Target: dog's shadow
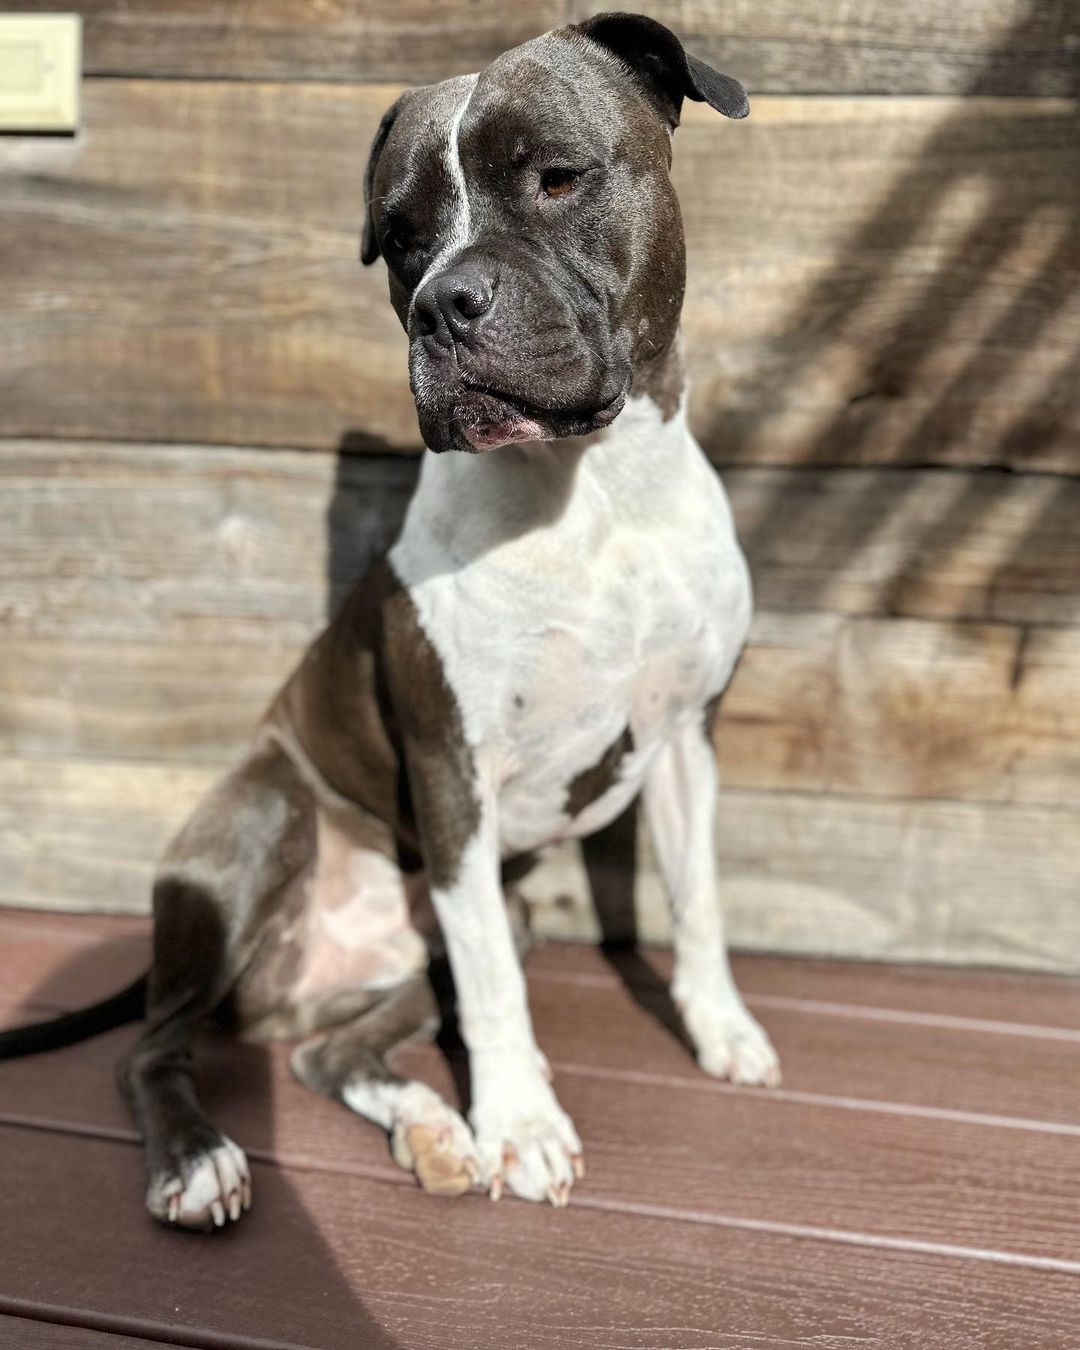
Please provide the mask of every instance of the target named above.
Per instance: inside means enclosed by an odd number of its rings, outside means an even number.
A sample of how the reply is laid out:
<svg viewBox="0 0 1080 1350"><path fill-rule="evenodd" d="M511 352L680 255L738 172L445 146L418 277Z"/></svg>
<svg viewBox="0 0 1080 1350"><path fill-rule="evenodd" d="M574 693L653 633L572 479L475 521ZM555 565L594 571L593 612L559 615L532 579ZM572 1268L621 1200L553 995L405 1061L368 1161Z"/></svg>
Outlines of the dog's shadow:
<svg viewBox="0 0 1080 1350"><path fill-rule="evenodd" d="M641 951L634 898L637 850L637 833L641 826L640 809L633 805L607 827L582 841L583 861L601 935L600 952L636 1002L657 1021L693 1055L694 1051L665 980Z"/></svg>
<svg viewBox="0 0 1080 1350"><path fill-rule="evenodd" d="M240 1222L208 1235L165 1228L151 1219L141 1204L146 1182L141 1150L129 1148L130 1189L119 1196L93 1197L94 1172L85 1173L78 1187L91 1191L80 1200L69 1185L58 1205L50 1278L79 1258L74 1244L65 1258L63 1233L75 1210L93 1208L97 1237L138 1262L136 1291L126 1305L120 1280L107 1312L118 1317L136 1315L170 1327L176 1323L176 1290L199 1291L188 1303L196 1322L184 1330L232 1344L235 1337L270 1337L260 1343L305 1345L324 1350L397 1350L399 1343L372 1315L340 1269L339 1255L330 1247L285 1160L278 1162L280 1103L269 1046L241 1041L224 1029L208 1028L198 1035L195 1050L196 1086L210 1118L246 1148L253 1166L254 1204ZM64 1135L88 1136L87 1148L100 1148L102 1138L118 1141L135 1136L113 1083L111 1069L139 1032L128 1026L88 1042L1 1066L5 1074L18 1074L18 1098L35 1119L52 1114ZM50 969L17 1010L19 1017L35 1021L107 996L149 966L149 936L104 938ZM255 1271L260 1289L276 1291L269 1300L250 1289L238 1300L235 1281L248 1282ZM136 1225L136 1236L110 1234L101 1216L118 1225Z"/></svg>

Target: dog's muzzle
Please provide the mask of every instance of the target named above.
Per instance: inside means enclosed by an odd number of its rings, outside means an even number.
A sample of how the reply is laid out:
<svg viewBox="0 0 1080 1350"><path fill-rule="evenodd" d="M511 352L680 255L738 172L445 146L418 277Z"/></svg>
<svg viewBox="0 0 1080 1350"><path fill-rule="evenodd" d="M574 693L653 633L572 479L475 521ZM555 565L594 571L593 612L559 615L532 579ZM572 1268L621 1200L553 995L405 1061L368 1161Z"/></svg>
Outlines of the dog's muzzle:
<svg viewBox="0 0 1080 1350"><path fill-rule="evenodd" d="M433 450L459 449L478 453L514 442L553 439L586 434L610 424L622 410L629 385L629 361L610 349L614 344L596 321L596 333L586 337L585 324L561 300L550 300L533 287L469 260L426 280L414 297L412 308L410 366L412 386L425 443Z"/></svg>

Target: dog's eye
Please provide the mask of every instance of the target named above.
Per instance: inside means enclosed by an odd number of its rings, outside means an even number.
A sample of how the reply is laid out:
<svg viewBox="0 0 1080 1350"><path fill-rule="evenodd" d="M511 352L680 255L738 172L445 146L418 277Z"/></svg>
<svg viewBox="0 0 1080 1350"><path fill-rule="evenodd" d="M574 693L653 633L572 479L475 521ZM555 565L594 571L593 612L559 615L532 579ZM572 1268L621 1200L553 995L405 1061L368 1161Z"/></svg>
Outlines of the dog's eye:
<svg viewBox="0 0 1080 1350"><path fill-rule="evenodd" d="M573 191L578 181L579 175L576 171L566 168L552 168L545 171L541 177L541 188L546 197L553 198L566 196Z"/></svg>
<svg viewBox="0 0 1080 1350"><path fill-rule="evenodd" d="M383 242L384 251L395 253L403 253L408 251L414 241L411 229L405 223L394 223L388 227L384 235Z"/></svg>

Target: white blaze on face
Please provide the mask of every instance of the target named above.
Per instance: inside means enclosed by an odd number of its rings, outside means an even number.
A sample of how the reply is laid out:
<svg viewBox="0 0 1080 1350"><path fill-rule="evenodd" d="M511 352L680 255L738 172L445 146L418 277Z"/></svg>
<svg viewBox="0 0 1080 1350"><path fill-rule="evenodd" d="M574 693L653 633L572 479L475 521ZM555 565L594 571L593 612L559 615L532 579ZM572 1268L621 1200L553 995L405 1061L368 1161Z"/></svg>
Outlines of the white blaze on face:
<svg viewBox="0 0 1080 1350"><path fill-rule="evenodd" d="M452 82L456 96L448 111L443 158L449 179L453 187L453 201L450 206L448 227L440 241L440 246L414 292L414 297L430 278L439 275L468 244L471 233L471 215L467 185L460 157L459 137L461 125L477 83L478 74L471 74Z"/></svg>

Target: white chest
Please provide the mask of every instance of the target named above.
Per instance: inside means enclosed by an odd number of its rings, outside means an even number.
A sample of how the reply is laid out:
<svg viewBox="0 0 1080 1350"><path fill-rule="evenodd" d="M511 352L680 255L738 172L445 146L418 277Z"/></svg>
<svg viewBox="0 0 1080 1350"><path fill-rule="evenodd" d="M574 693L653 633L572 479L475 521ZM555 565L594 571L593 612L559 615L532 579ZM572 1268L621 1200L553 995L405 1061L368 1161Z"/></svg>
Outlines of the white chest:
<svg viewBox="0 0 1080 1350"><path fill-rule="evenodd" d="M641 420L598 446L590 445L560 494L547 460L502 461L470 459L425 479L391 560L410 592L461 709L466 738L496 787L503 852L515 853L572 833L588 833L615 817L639 790L650 760L670 733L724 687L744 640L750 617L749 585L722 488L683 425L662 424L646 411L644 430L654 438L654 455L642 455ZM615 778L599 798L575 814L568 807L568 788L621 741ZM445 477L435 498L429 484ZM445 508L460 493L456 512Z"/></svg>

